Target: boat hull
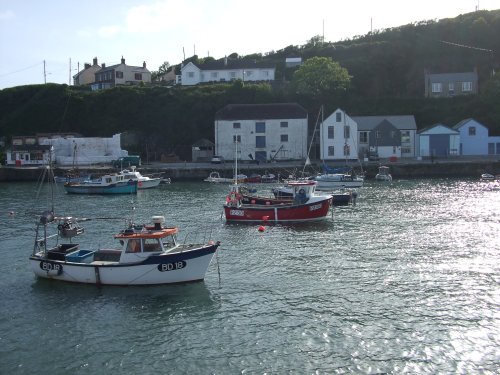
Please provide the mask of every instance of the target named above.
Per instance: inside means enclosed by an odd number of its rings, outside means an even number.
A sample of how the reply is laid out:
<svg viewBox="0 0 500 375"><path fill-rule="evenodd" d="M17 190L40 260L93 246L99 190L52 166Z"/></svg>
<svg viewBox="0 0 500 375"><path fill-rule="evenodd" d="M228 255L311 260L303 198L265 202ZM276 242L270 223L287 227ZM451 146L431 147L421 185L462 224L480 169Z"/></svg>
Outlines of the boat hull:
<svg viewBox="0 0 500 375"><path fill-rule="evenodd" d="M331 202L331 198L327 198L322 200L317 200L307 204L294 205L290 204L276 205L248 205L232 206L227 204L223 206L226 219L226 221L231 222L304 222L324 219L328 214Z"/></svg>
<svg viewBox="0 0 500 375"><path fill-rule="evenodd" d="M30 257L30 262L32 269L36 276L43 278L53 279L70 282L103 285L121 285L125 286L140 285L154 285L179 283L203 280L207 270L218 246L214 244L180 252L150 256L139 263L121 264L117 262L93 261L86 263L47 259L36 255Z"/></svg>
<svg viewBox="0 0 500 375"><path fill-rule="evenodd" d="M159 178L149 178L151 179L143 180L138 180L138 189L147 189L156 187L160 185L161 181L161 179Z"/></svg>
<svg viewBox="0 0 500 375"><path fill-rule="evenodd" d="M71 183L65 184L64 187L67 193L72 194L131 194L137 193L138 185L137 181L123 181L125 182L112 183L114 184L98 186L98 185Z"/></svg>

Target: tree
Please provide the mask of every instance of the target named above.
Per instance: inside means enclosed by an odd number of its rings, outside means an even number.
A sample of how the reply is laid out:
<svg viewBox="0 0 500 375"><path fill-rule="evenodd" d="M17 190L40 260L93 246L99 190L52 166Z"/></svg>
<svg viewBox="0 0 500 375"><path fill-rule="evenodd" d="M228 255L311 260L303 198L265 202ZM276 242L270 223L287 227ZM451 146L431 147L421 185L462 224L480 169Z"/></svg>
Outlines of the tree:
<svg viewBox="0 0 500 375"><path fill-rule="evenodd" d="M307 95L320 102L324 101L327 97L336 93L345 91L349 86L351 77L346 69L340 66L340 64L327 57L314 57L305 61L305 63L299 67L293 76L292 84L297 93Z"/></svg>

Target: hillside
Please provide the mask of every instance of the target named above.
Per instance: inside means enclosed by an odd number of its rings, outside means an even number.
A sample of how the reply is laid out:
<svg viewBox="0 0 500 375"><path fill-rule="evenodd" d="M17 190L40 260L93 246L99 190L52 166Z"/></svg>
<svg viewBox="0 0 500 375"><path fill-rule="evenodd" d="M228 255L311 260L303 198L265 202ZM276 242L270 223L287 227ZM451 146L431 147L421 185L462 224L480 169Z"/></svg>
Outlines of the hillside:
<svg viewBox="0 0 500 375"><path fill-rule="evenodd" d="M337 42L323 42L318 36L301 46L290 46L274 52L240 57L233 53L230 58L269 60L275 62L277 69L277 81L272 84L251 84L238 82L209 86L168 88L159 86L122 87L93 93L85 88L54 84L22 86L0 90L0 136L25 135L40 132L75 131L87 136L109 136L115 133L130 132L137 137L136 147L127 147L130 151L150 154L154 158L162 154L175 153L185 160L189 158L191 144L201 138L213 139L213 122L215 111L230 103L298 102L310 111L311 125L315 122L318 105L324 104L327 113L341 107L351 115L386 115L415 114L418 127L422 128L438 122L451 126L465 118L473 117L490 128L490 135L500 135L500 74L492 75L492 71L500 68L500 10L474 12L451 19L420 22ZM344 95L333 95L321 103L317 103L313 98L295 93L290 84L294 70L284 66L285 57L300 56L304 59L314 56L328 56L341 64L352 75L351 88ZM471 71L476 66L480 75L480 95L445 99L424 99L424 69L435 71Z"/></svg>

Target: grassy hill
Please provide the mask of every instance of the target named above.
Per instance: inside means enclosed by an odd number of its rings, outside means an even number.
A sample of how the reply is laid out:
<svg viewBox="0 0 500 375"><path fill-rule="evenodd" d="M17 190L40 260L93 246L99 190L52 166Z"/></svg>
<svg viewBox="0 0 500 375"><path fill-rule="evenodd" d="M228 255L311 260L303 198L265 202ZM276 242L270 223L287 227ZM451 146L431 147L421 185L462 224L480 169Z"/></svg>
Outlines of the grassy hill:
<svg viewBox="0 0 500 375"><path fill-rule="evenodd" d="M98 92L90 92L88 88L54 84L19 86L0 91L0 136L25 135L41 132L73 131L88 136L109 136L116 133L128 132L135 135L136 146L127 148L133 152L163 154L175 153L185 160L190 157L190 145L201 138L213 139L213 124L215 111L230 103L298 102L310 111L311 124L315 122L318 105L325 104L326 114L340 107L352 115L387 115L414 114L420 129L438 122L451 126L463 119L472 117L489 127L491 135L500 135L500 74L491 75L500 68L500 10L476 12L438 21L426 21L380 31L338 42L326 42L315 36L306 45L288 47L265 54L255 54L247 56L229 55L230 58L273 61L277 66L276 81L272 84L252 84L237 82L226 84L168 88L157 86L119 87ZM329 56L347 70L352 77L350 89L343 95L333 95L321 103L315 102L313 98L295 93L290 84L295 68L285 68L285 57L300 56L305 60L313 56ZM424 98L424 69L436 72L471 71L475 66L478 70L480 78L480 94L476 96L436 99Z"/></svg>

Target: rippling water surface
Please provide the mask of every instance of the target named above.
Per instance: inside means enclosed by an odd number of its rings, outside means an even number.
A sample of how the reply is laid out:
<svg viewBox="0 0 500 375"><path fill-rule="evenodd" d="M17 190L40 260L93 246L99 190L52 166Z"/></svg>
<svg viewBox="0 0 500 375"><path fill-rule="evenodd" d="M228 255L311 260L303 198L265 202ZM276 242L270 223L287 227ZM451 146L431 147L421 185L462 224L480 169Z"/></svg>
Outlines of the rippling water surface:
<svg viewBox="0 0 500 375"><path fill-rule="evenodd" d="M220 215L228 186L181 182L140 193L136 196L72 196L56 190L56 212L90 218L122 217L118 220L95 219L85 222L86 232L79 243L93 242L103 246L113 243L112 235L124 225L127 218L134 217L137 222L147 222L152 215L162 214L181 229L179 239L219 240L223 243L203 282L161 287L100 287L68 284L35 278L27 261L32 250L35 218L29 214L43 208L35 203L36 183L0 183L0 299L0 374L159 374L244 374L421 373L496 374L500 370L500 187L494 184L455 180L420 180L385 183L368 182L360 191L356 207L334 208L333 218L313 224L267 226L264 232L258 232L258 225L226 225Z"/></svg>

